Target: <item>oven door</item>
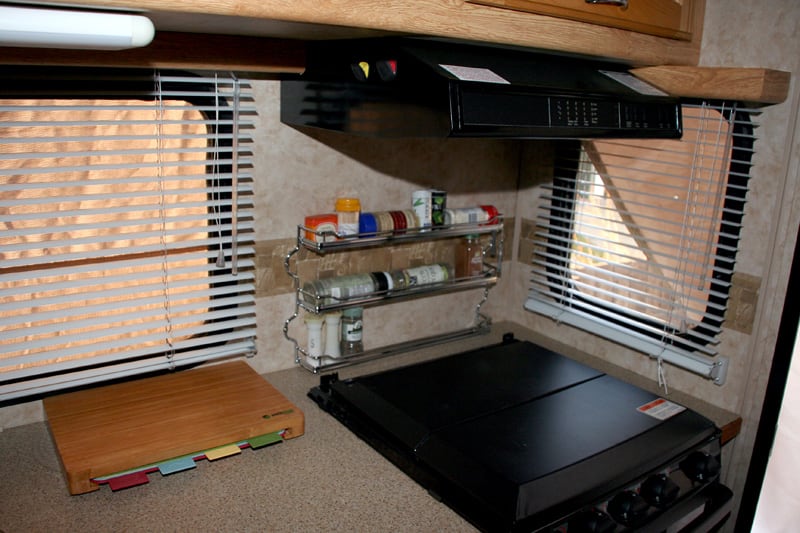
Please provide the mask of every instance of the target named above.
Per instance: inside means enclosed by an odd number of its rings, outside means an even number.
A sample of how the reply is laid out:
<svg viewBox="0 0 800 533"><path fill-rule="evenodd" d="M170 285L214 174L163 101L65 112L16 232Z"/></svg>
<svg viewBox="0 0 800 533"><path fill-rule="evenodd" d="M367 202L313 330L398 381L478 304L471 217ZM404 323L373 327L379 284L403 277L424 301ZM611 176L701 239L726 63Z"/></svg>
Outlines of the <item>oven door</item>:
<svg viewBox="0 0 800 533"><path fill-rule="evenodd" d="M694 532L700 533L718 531L727 520L731 514L733 494L730 489L719 483L712 483L692 498L673 507L647 528L647 531L672 533L685 532L685 533Z"/></svg>

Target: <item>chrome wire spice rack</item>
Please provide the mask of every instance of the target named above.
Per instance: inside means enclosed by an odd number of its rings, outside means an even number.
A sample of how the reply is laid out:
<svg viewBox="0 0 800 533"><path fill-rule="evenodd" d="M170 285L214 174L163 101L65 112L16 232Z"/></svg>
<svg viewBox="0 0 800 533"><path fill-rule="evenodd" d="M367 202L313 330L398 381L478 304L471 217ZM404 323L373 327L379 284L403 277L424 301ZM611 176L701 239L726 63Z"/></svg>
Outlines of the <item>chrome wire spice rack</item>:
<svg viewBox="0 0 800 533"><path fill-rule="evenodd" d="M438 226L434 228L410 228L399 231L382 231L343 236L333 231L320 231L298 224L296 246L285 256L284 265L286 272L292 279L296 295L294 313L284 321L283 331L285 338L295 346L295 363L315 373L335 369L429 346L482 334L488 333L492 320L480 310L488 297L489 290L496 284L501 274L503 255L503 216L499 215L486 222ZM445 281L400 289L373 291L350 298L345 298L328 295L321 297L304 289L294 260L297 253L304 249L321 256L330 253L410 243L432 241L464 237L468 235L483 236L483 269L479 276L455 277ZM328 355L312 356L289 332L291 324L299 315L301 310L316 315L358 306L367 307L468 290L483 288L481 299L476 305L473 322L469 327L453 331L370 349L350 355L337 357Z"/></svg>

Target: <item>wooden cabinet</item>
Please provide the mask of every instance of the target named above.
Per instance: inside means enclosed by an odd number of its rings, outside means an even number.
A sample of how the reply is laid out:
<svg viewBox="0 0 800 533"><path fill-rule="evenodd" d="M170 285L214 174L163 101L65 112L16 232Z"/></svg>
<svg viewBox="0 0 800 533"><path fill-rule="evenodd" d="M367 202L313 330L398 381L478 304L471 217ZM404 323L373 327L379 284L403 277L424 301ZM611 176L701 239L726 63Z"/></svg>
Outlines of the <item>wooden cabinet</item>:
<svg viewBox="0 0 800 533"><path fill-rule="evenodd" d="M702 3L692 0L613 0L593 2L586 0L465 0L474 3L558 17L628 30L646 34L691 41L696 32L698 37L701 30L702 14L700 10Z"/></svg>
<svg viewBox="0 0 800 533"><path fill-rule="evenodd" d="M219 0L215 2L182 0L81 0L81 6L142 12L153 20L157 31L157 46L161 33L187 34L186 43L179 47L165 45L157 50L171 61L182 63L181 53L189 53L194 61L193 46L206 41L212 49L217 36L284 39L299 42L303 40L352 38L386 35L411 35L524 47L619 60L635 65L697 65L699 56L704 0L628 0L630 7L624 10L611 6L585 4L584 0L396 0L390 3L373 0L292 0ZM129 54L135 57L129 63L142 62L133 51L90 55L105 62L124 61ZM259 53L272 45L268 43L262 47L245 44L234 54L226 52L220 58ZM644 14L636 29L620 29L621 24L630 22L641 9ZM24 60L18 51L3 49L4 58L16 62ZM58 50L46 57L37 53L37 60L56 61L62 54ZM83 56L65 51L71 63L87 61ZM75 0L48 0L47 5L73 5ZM272 68L263 61L255 60L257 71ZM674 30L653 29L659 25L678 26L678 36Z"/></svg>
<svg viewBox="0 0 800 533"><path fill-rule="evenodd" d="M411 35L506 45L618 60L637 67L668 65L636 70L635 74L673 95L723 99L733 97L752 102L775 103L787 98L789 73L756 69L696 68L699 57L705 0L628 0L628 8L587 3L583 0L396 0L390 3L367 0L330 1L326 0L219 0L211 3L186 0L82 0L82 6L142 12L153 20L157 30L155 41L146 48L117 51L98 51L0 47L4 64L110 66L180 68L213 68L266 73L301 73L304 68L304 40L354 38L387 35ZM72 5L74 0L49 0L48 5Z"/></svg>

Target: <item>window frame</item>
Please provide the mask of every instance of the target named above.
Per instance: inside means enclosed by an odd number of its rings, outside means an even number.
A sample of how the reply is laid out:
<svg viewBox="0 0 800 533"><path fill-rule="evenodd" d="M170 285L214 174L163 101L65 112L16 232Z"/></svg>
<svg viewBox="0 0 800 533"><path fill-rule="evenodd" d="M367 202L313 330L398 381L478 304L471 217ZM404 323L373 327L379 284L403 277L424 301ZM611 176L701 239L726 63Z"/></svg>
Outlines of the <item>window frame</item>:
<svg viewBox="0 0 800 533"><path fill-rule="evenodd" d="M579 184L581 140L566 140L555 143L553 186L548 222L551 228L543 245L546 250L547 265L541 274L550 284L549 293L558 306L576 308L586 314L618 327L687 352L694 351L689 343L707 345L706 338L715 336L722 324L728 308L729 294L741 231L741 226L754 149L754 127L751 114L741 103L714 101L684 100L687 104L706 104L723 108L722 117L731 124L731 140L730 159L726 173L724 202L721 207L721 217L717 223L719 230L714 252L714 275L710 280L710 288L702 320L684 334L658 320L647 321L629 312L624 312L596 298L591 298L591 305L580 305L588 302L588 297L581 297L577 288L566 283L564 271L572 278L570 251L564 249L564 241L574 242L576 208ZM667 330L671 335L668 339L648 330L646 326ZM630 322L642 324L641 328L632 326ZM735 112L736 119L731 121L731 112ZM564 213L568 213L568 220L564 220ZM679 339L687 340L685 345Z"/></svg>
<svg viewBox="0 0 800 533"><path fill-rule="evenodd" d="M109 68L55 67L43 70L37 67L0 67L0 98L7 100L20 100L49 99L138 101L144 103L153 103L141 97L148 91L152 91L154 84L154 70ZM208 244L205 249L211 253L220 250L235 254L232 230L224 230L212 227L210 222L213 217L220 226L230 225L231 229L236 225L232 198L234 193L221 191L227 188L233 189L235 179L226 176L232 174L236 167L237 151L237 126L232 124L239 110L225 98L215 99L212 94L213 84L203 82L203 95L181 96L190 106L219 106L220 112L214 116L202 109L197 110L207 122L205 132L218 148L217 158L223 162L217 163L210 152L206 153L205 172L206 176L207 200L225 200L217 206L210 205L207 209L206 233L210 241L226 237L220 245ZM69 391L168 373L175 368L140 371L121 377L104 378L74 386L64 386L0 400L0 407L43 398L54 393L60 394ZM94 363L67 370L59 370L49 373L35 374L31 377L7 380L0 373L0 382L5 386L57 375L115 366L120 362ZM198 347L189 346L123 359L122 363L132 363L170 357L197 350ZM228 266L224 269L210 270L208 274L208 285L211 290L238 285L240 281L214 279L230 273L236 266ZM159 68L158 75L164 77L202 78L201 73ZM216 337L233 331L233 327L206 333L189 335L190 339L212 335ZM180 82L171 83L164 80L161 88L164 93L181 86ZM58 92L48 88L43 90L38 84L54 81L60 83ZM202 345L205 350L223 345L227 342L220 339ZM236 308L238 303L215 307L210 302L208 308L220 310ZM208 302L224 298L225 294L209 294ZM190 368L202 364L204 360L181 365L181 368ZM204 324L224 320L206 318ZM209 256L208 265L216 262Z"/></svg>

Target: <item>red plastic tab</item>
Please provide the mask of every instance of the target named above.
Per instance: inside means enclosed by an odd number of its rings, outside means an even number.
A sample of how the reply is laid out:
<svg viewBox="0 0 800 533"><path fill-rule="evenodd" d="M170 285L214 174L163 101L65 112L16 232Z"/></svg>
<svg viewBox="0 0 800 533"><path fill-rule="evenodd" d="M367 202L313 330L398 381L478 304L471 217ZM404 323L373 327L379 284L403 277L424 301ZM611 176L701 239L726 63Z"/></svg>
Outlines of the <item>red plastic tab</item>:
<svg viewBox="0 0 800 533"><path fill-rule="evenodd" d="M149 481L147 473L158 469L150 469L134 472L109 479L107 482L112 491L120 490L140 485L147 484Z"/></svg>

